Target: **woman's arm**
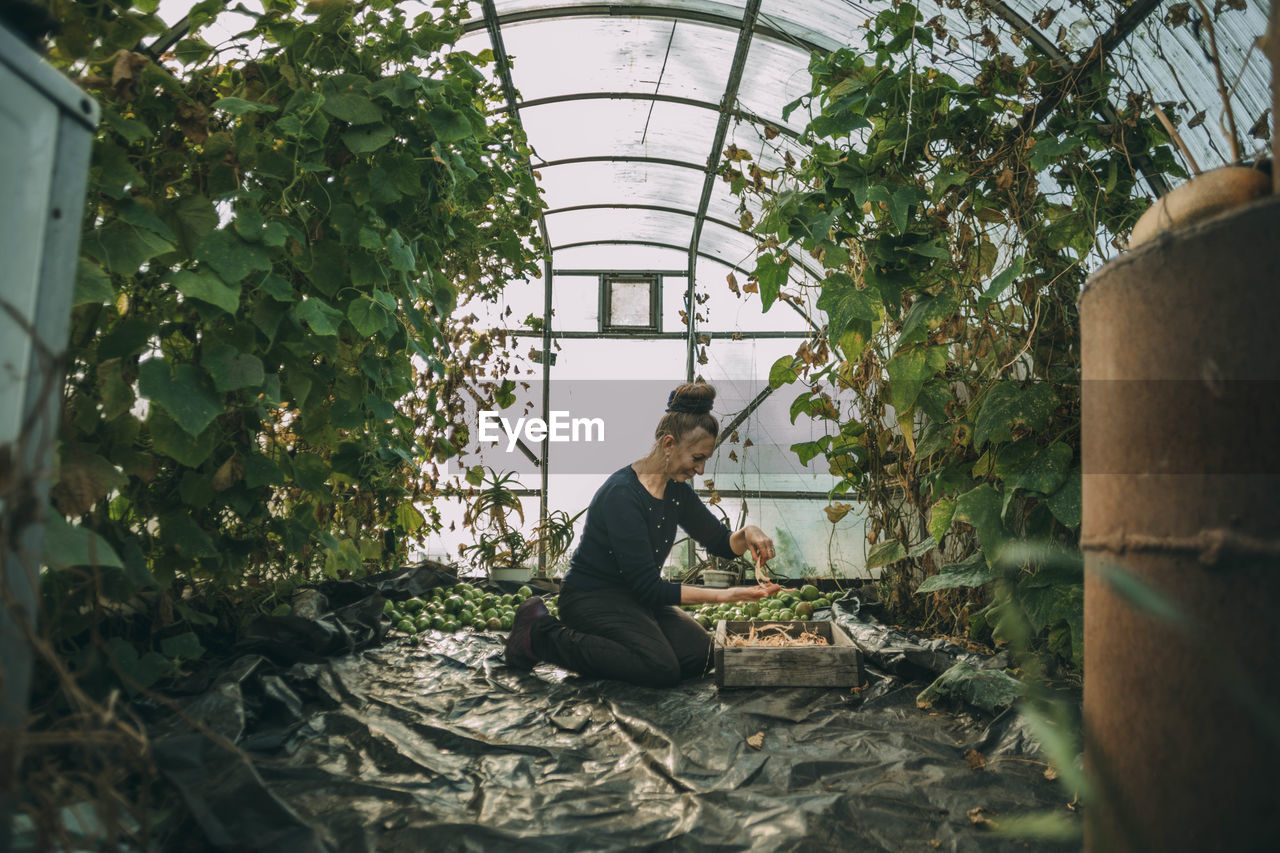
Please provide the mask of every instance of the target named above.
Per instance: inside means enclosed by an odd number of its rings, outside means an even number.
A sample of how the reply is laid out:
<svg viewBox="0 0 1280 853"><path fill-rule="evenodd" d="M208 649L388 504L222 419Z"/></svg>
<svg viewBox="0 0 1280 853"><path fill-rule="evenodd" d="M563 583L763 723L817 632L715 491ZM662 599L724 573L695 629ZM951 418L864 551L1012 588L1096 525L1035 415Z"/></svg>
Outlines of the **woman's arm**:
<svg viewBox="0 0 1280 853"><path fill-rule="evenodd" d="M744 586L724 588L709 588L704 586L684 585L680 587L681 593L680 604L722 603L752 601L757 601L773 594L782 589L777 584L769 583L753 586Z"/></svg>

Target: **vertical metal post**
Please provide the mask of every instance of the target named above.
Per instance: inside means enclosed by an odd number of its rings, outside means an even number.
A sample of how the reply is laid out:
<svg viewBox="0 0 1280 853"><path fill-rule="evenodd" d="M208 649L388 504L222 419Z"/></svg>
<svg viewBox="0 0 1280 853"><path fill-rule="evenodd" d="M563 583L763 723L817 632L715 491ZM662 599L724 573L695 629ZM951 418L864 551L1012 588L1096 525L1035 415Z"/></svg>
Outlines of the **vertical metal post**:
<svg viewBox="0 0 1280 853"><path fill-rule="evenodd" d="M550 423L550 396L552 348L551 327L552 323L553 271L549 255L544 261L543 365L542 416L544 423ZM550 433L541 442L539 524L544 525L548 515L549 457ZM538 556L538 575L547 575L547 559L545 543L540 541Z"/></svg>
<svg viewBox="0 0 1280 853"><path fill-rule="evenodd" d="M63 386L68 331L89 161L99 107L7 30L0 26L0 149L6 153L0 164L0 257L5 267L0 299L0 397L6 404L0 415L0 849L8 849L22 736L27 720L32 664L28 632L36 629L38 577L44 550L44 527Z"/></svg>

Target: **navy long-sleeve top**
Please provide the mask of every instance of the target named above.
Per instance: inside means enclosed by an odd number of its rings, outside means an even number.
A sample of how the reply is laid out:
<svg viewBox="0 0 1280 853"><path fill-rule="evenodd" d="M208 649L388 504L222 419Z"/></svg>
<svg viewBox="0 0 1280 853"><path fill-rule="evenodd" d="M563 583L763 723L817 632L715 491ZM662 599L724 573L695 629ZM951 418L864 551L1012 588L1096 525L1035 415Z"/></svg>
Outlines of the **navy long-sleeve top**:
<svg viewBox="0 0 1280 853"><path fill-rule="evenodd" d="M729 558L737 556L730 547L731 531L706 507L687 483L668 481L663 498L655 498L642 484L633 468L629 465L611 475L596 492L589 506L582 538L571 559L564 583L583 590L620 589L629 591L639 602L651 606L678 604L680 600L680 585L661 578L660 571L675 539L677 525L714 555Z"/></svg>

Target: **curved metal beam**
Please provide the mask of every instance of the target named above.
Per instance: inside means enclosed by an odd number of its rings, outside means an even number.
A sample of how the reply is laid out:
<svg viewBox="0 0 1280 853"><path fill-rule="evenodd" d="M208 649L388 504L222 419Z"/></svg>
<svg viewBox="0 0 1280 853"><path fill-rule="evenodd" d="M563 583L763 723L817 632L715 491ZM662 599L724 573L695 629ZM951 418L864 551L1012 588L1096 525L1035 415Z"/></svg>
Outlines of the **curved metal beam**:
<svg viewBox="0 0 1280 853"><path fill-rule="evenodd" d="M686 244L676 244L654 241L631 239L614 239L612 240L589 240L559 245L554 245L550 247L552 253L580 247L602 245L638 245L671 250L687 255L690 247ZM746 276L751 274L751 272L734 263L704 252L699 252L698 256L730 268Z"/></svg>
<svg viewBox="0 0 1280 853"><path fill-rule="evenodd" d="M672 103L720 112L720 105L712 102L677 96L654 93L632 92L580 92L560 95L522 101L517 103L517 108L522 109L580 100L645 100ZM734 118L763 126L775 128L782 135L792 139L798 138L799 132L787 127L783 123L771 121L744 109L736 108L730 111ZM508 108L502 106L494 108L491 113L504 112Z"/></svg>
<svg viewBox="0 0 1280 853"><path fill-rule="evenodd" d="M600 203L576 205L544 210L542 216L547 217L560 213L589 210L626 209L649 210L697 218L699 213L686 209L666 206L634 203L626 203L610 204ZM754 236L738 225L703 214L703 220L749 237ZM811 276L818 280L823 278L822 274L813 270L798 256L792 255L793 260Z"/></svg>
<svg viewBox="0 0 1280 853"><path fill-rule="evenodd" d="M695 163L667 158L640 156L591 155L586 156L547 161L532 166L536 169L542 169L565 165L571 165L583 163L602 162L622 163L631 162L655 165L663 165L696 170L706 172L707 167L705 163Z"/></svg>
<svg viewBox="0 0 1280 853"><path fill-rule="evenodd" d="M695 22L740 31L743 23L740 17L708 11L634 3L604 3L513 11L499 15L499 23L503 25L579 17L596 17L601 18L628 17ZM755 35L791 46L802 48L810 52L829 52L842 46L837 42L820 43L769 24L756 24ZM484 21L476 20L463 24L464 34L484 28Z"/></svg>

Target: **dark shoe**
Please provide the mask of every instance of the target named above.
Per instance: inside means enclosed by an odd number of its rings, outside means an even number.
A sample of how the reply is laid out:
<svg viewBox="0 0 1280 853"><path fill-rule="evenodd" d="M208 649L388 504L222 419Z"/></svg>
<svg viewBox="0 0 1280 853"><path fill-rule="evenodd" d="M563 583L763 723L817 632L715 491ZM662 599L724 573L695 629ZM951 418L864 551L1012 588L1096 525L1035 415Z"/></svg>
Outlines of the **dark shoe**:
<svg viewBox="0 0 1280 853"><path fill-rule="evenodd" d="M532 669L538 661L532 647L532 629L539 618L550 614L541 597L533 596L522 603L516 610L512 627L504 646L504 656L508 664L523 669Z"/></svg>

